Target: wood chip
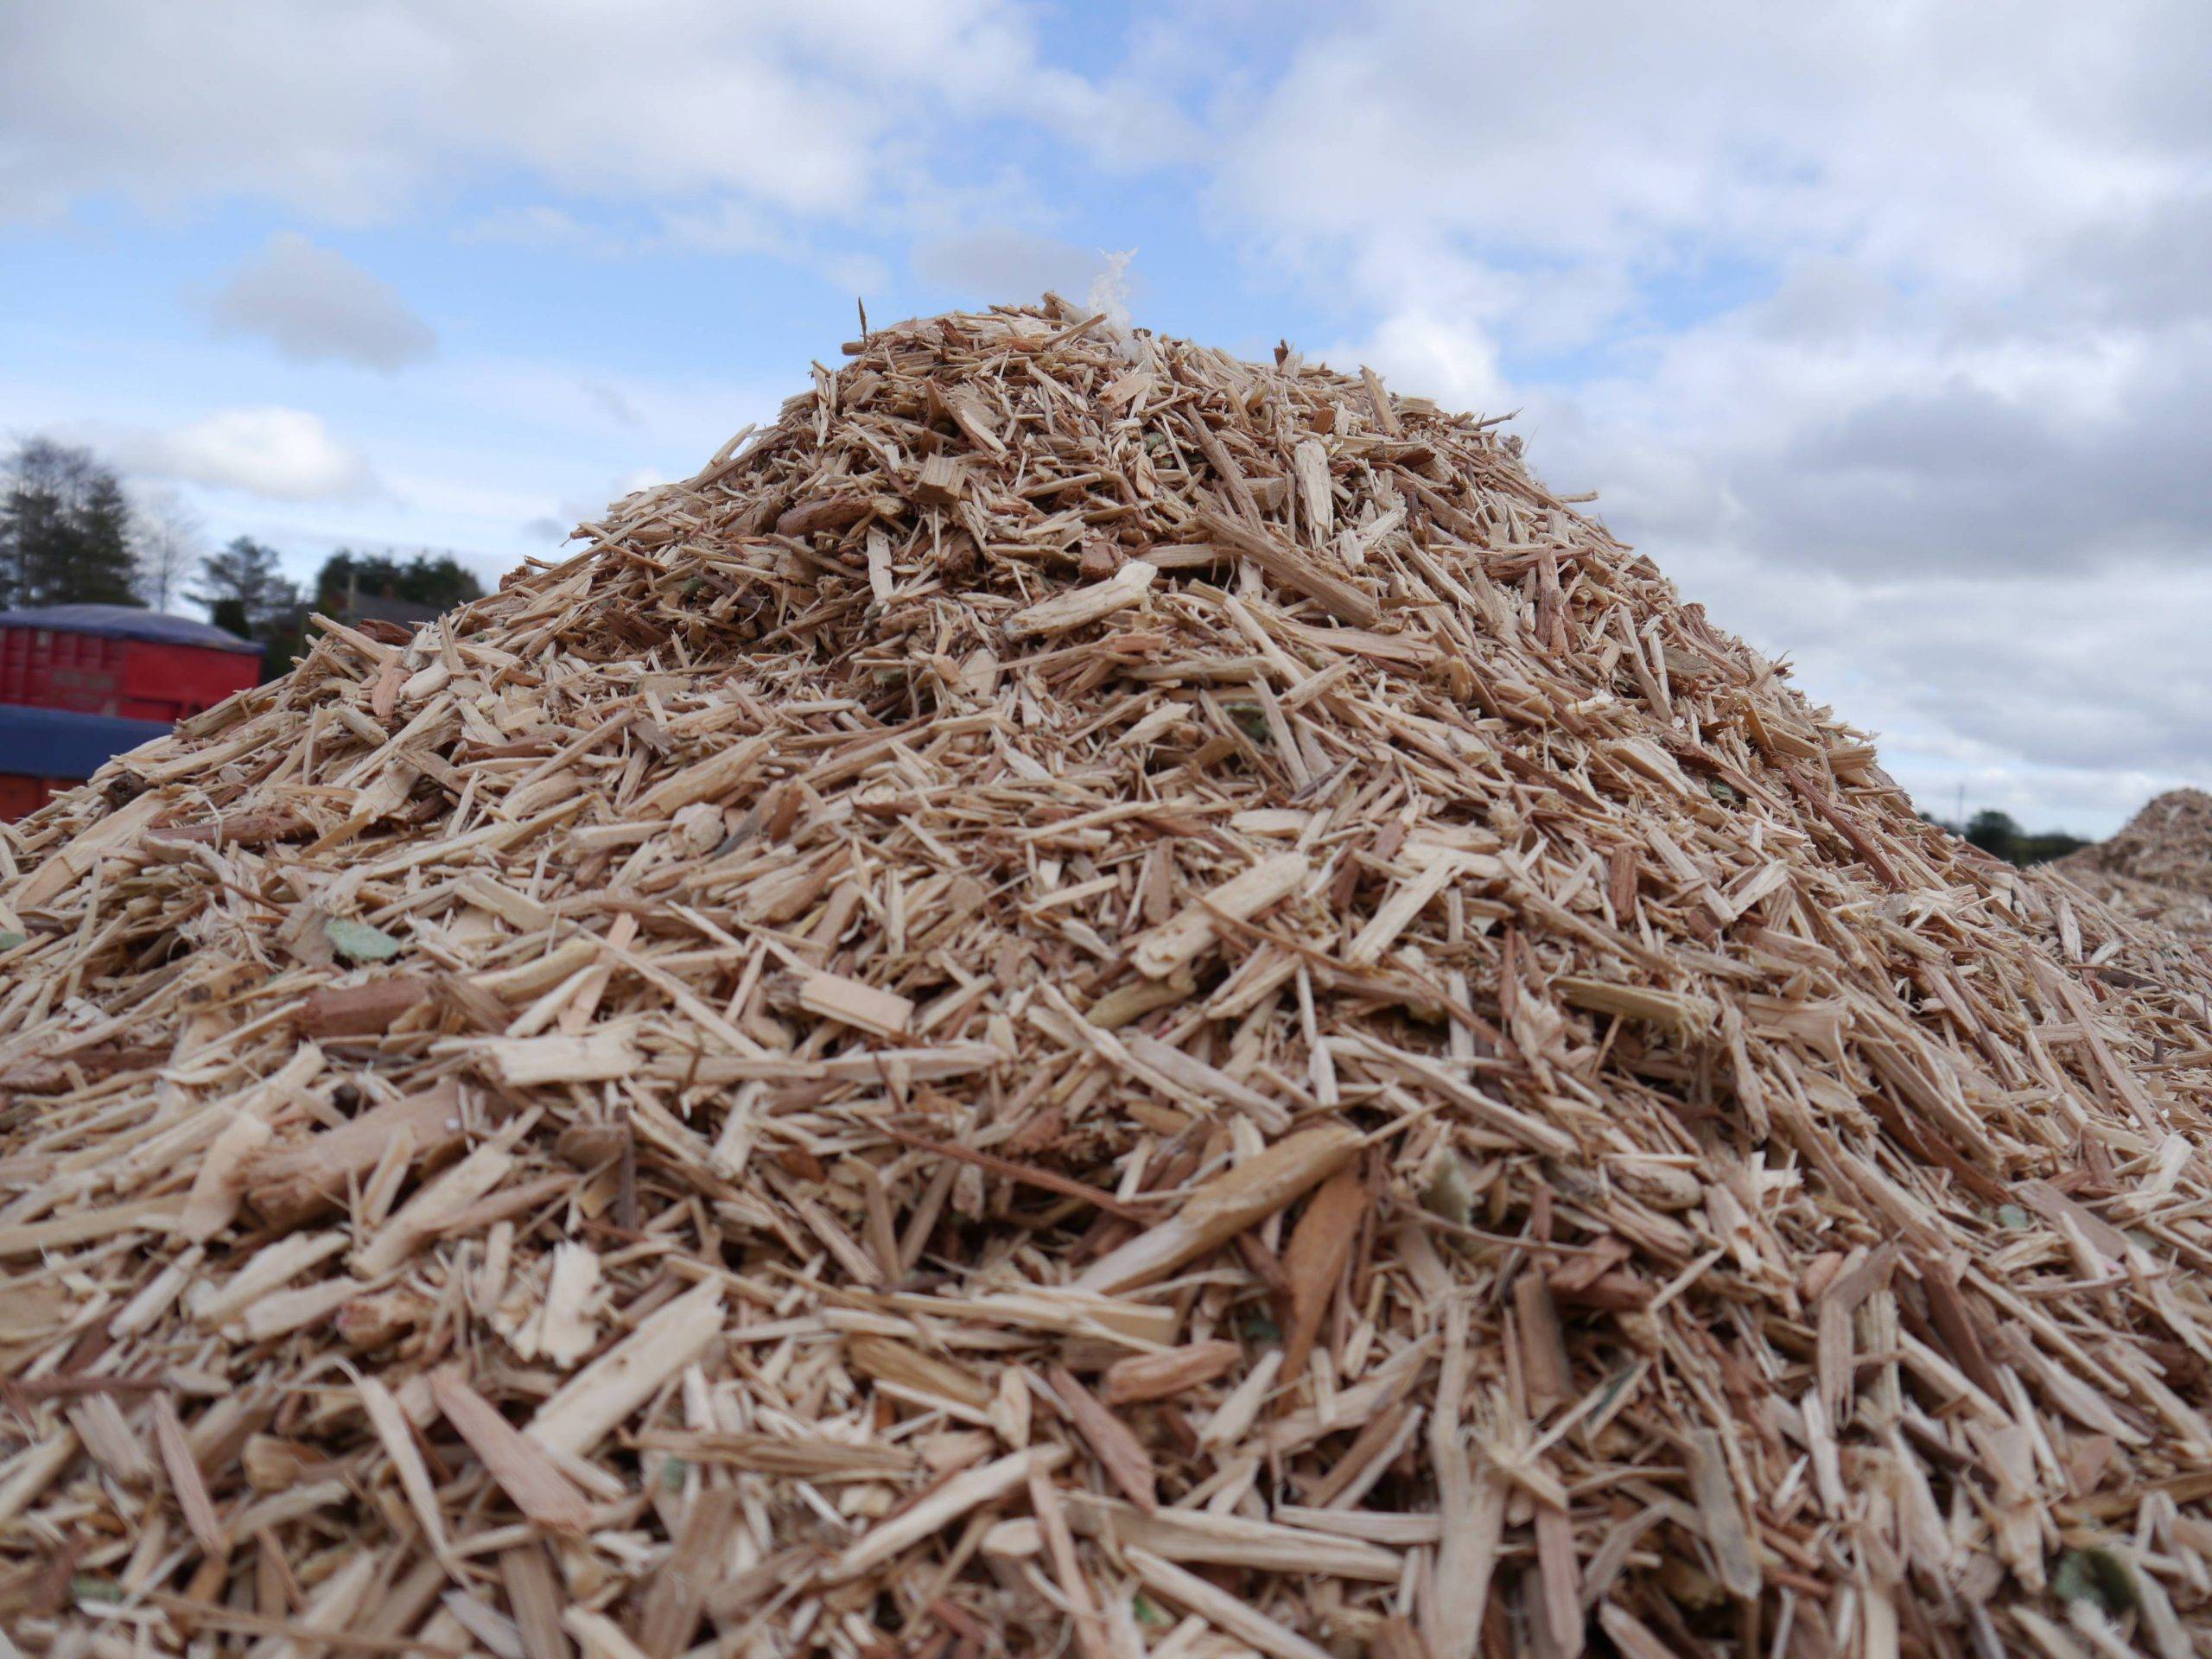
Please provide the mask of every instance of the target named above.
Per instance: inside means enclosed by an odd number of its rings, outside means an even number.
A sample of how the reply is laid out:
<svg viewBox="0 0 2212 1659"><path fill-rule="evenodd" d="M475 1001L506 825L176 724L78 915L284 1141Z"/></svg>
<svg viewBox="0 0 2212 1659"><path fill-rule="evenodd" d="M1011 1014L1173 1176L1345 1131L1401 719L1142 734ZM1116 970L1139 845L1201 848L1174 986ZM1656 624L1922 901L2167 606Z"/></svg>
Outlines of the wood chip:
<svg viewBox="0 0 2212 1659"><path fill-rule="evenodd" d="M440 1410L524 1516L541 1525L564 1533L581 1534L589 1522L589 1509L584 1499L539 1446L518 1431L449 1367L430 1373L430 1389Z"/></svg>

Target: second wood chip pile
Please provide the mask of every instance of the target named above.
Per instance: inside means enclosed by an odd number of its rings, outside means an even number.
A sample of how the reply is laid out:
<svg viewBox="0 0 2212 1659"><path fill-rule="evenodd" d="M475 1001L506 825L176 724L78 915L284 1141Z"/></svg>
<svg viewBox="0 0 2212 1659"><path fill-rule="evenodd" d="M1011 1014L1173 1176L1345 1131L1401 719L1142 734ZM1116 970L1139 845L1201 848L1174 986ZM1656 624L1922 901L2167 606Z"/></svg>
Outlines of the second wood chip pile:
<svg viewBox="0 0 2212 1659"><path fill-rule="evenodd" d="M2155 922L2202 944L2212 944L2212 796L2191 788L2164 792L2148 803L2111 840L2076 850L2056 861L2055 871L2121 913Z"/></svg>
<svg viewBox="0 0 2212 1659"><path fill-rule="evenodd" d="M212 709L0 837L0 1630L28 1654L492 1654L499 1659L982 1656L1955 1655L2212 1653L2212 1207L2207 960L2170 934L1990 861L1917 818L1871 748L1575 508L1534 483L1497 429L1282 354L1259 366L1046 303L872 333L766 430L583 529L587 547L410 636L330 625L289 677Z"/></svg>

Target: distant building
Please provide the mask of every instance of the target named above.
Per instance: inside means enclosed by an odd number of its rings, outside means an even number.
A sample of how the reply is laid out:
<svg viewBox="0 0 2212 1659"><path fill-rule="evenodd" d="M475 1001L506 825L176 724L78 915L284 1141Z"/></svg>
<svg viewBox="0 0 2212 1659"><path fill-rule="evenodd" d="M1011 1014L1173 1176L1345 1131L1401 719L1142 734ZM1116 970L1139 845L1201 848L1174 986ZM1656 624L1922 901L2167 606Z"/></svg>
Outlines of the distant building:
<svg viewBox="0 0 2212 1659"><path fill-rule="evenodd" d="M365 591L358 576L349 569L343 588L327 584L316 596L316 607L337 620L358 628L362 624L385 623L410 632L444 614L445 606L401 597L389 589Z"/></svg>
<svg viewBox="0 0 2212 1659"><path fill-rule="evenodd" d="M334 619L357 627L363 621L388 623L411 631L439 618L444 612L439 606L404 599L375 594L348 594L334 613Z"/></svg>

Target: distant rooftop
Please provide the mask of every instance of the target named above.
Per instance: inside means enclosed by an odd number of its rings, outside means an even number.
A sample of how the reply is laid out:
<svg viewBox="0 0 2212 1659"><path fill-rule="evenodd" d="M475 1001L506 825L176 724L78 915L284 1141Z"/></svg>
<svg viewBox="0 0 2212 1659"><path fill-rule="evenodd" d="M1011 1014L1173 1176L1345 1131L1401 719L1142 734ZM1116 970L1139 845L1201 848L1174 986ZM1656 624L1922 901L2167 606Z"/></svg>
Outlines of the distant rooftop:
<svg viewBox="0 0 2212 1659"><path fill-rule="evenodd" d="M443 607L401 598L369 594L354 594L342 606L341 620L380 620L411 628L434 621L444 613Z"/></svg>
<svg viewBox="0 0 2212 1659"><path fill-rule="evenodd" d="M259 656L263 647L211 625L164 613L124 606L104 604L67 604L32 609L0 611L0 626L20 626L223 650Z"/></svg>

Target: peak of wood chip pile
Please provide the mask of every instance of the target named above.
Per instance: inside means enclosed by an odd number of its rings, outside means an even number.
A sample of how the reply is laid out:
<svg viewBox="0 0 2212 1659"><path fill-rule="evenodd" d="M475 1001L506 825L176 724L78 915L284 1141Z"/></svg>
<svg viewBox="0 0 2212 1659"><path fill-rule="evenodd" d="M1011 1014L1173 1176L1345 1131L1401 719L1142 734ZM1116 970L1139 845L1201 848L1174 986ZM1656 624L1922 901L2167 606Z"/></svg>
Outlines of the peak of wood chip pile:
<svg viewBox="0 0 2212 1659"><path fill-rule="evenodd" d="M588 547L404 640L328 625L298 669L128 757L0 841L0 1625L16 1650L48 1655L958 1656L1985 1655L2212 1651L2212 1188L2204 1160L2212 973L2169 935L2018 878L1916 820L1869 747L1519 465L1516 442L1361 378L1113 332L1058 303L876 332L760 435L585 529Z"/></svg>
<svg viewBox="0 0 2212 1659"><path fill-rule="evenodd" d="M2124 914L2154 922L2199 942L2212 942L2212 794L2182 788L2153 798L2113 839L2067 855L2055 863L2053 870Z"/></svg>

